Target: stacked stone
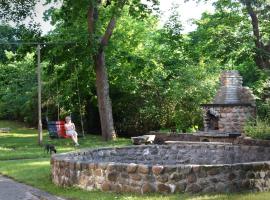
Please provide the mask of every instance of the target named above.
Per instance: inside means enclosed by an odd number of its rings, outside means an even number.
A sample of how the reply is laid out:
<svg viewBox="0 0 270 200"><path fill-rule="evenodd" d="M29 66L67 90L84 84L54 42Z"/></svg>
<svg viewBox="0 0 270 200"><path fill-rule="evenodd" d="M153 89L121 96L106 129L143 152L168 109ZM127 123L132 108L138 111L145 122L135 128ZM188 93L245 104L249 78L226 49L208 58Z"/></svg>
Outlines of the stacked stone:
<svg viewBox="0 0 270 200"><path fill-rule="evenodd" d="M240 103L240 95L239 97L242 87L242 77L239 75L238 71L232 70L230 71L224 71L221 76L220 79L221 86L217 93L213 102L213 104L233 104Z"/></svg>
<svg viewBox="0 0 270 200"><path fill-rule="evenodd" d="M215 110L215 112L219 113L218 132L223 133L243 133L243 128L247 120L254 118L256 114L256 110L253 106L243 105L221 105L217 106L211 105L213 106L209 105L208 106L204 106L204 114L203 119L204 117L204 123L205 131L209 131L209 120L208 111L210 108L214 110Z"/></svg>
<svg viewBox="0 0 270 200"><path fill-rule="evenodd" d="M216 132L221 133L235 133L239 134L243 133L243 129L244 125L249 118L254 118L256 114L255 103L255 99L253 94L251 90L247 87L242 87L242 78L236 70L232 70L230 71L224 71L221 76L220 79L221 86L216 95L212 104L205 104L203 107L204 112L203 116L204 120L204 130L209 131L212 129L211 124L211 113L215 112L215 116L217 125Z"/></svg>
<svg viewBox="0 0 270 200"><path fill-rule="evenodd" d="M162 146L157 150L155 146L145 147L135 147L92 150L81 152L74 154L54 155L51 160L52 170L52 178L54 183L61 186L76 186L88 190L98 189L105 191L145 193L152 192L168 193L181 192L188 192L195 193L200 192L204 193L215 192L236 192L245 190L254 191L266 191L270 189L270 161L269 163L270 148L264 148L256 146L237 146L202 144L203 145L194 144L192 145L182 145ZM234 158L232 164L204 164L200 165L196 164L166 164L162 165L158 164L130 163L124 162L125 159L129 159L128 155L124 158L122 163L97 161L99 159L86 161L84 158L90 154L93 156L94 154L101 155L100 151L109 156L111 150L116 157L115 152L122 155L123 151L136 154L143 153L147 147L149 152L156 152L156 154L169 150L175 155L176 150L187 149L187 155L194 156L194 151L189 155L188 152L194 148L198 154L207 156L209 161L213 160L209 154L213 155L217 154L225 160ZM255 160L260 162L249 162ZM246 163L239 163L244 160Z"/></svg>

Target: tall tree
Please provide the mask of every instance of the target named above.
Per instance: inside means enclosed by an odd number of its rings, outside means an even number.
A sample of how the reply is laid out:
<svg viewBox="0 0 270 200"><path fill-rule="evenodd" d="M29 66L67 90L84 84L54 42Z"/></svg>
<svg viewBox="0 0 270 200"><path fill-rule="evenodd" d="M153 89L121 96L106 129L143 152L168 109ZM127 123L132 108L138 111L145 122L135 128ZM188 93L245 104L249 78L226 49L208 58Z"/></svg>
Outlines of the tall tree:
<svg viewBox="0 0 270 200"><path fill-rule="evenodd" d="M269 19L270 13L270 4L269 0L230 0L226 1L222 0L216 0L213 4L217 7L221 7L226 8L230 10L234 10L240 3L242 8L242 12L246 17L250 17L250 21L252 26L252 30L253 34L255 47L254 50L255 55L254 56L254 60L258 68L265 70L270 70L270 40L269 27L270 23ZM201 1L210 1L208 0L198 0Z"/></svg>
<svg viewBox="0 0 270 200"><path fill-rule="evenodd" d="M269 19L270 13L270 5L269 1L261 0L240 0L242 4L246 7L247 12L251 19L252 26L256 50L255 61L258 67L262 69L270 69L270 38L266 39L266 43L263 42L263 36L261 31L260 30L260 24L258 16L259 13L263 19L263 15L267 16L268 21L268 25L270 25Z"/></svg>
<svg viewBox="0 0 270 200"><path fill-rule="evenodd" d="M130 15L137 17L142 17L151 12L151 8L144 4L139 0L79 0L81 1L64 0L59 13L55 12L55 15L61 15L62 20L63 18L68 23L77 23L79 19L87 17L85 21L87 23L90 45L94 69L96 76L96 87L100 119L101 125L102 135L105 140L110 140L116 137L113 119L111 102L109 94L109 86L107 70L105 62L105 50L116 26L116 24L125 6L129 11ZM154 5L158 4L158 0L147 0ZM47 1L51 3L51 0Z"/></svg>
<svg viewBox="0 0 270 200"><path fill-rule="evenodd" d="M96 83L98 102L102 133L104 140L110 140L116 137L114 126L112 111L112 107L110 98L109 93L109 87L107 71L105 61L105 47L107 46L115 28L117 20L121 14L122 10L125 5L129 4L131 11L135 11L131 8L138 8L142 12L148 7L144 4L142 4L137 0L113 0L99 1L92 0L89 5L88 14L88 31L90 36L90 40L93 46L97 47L93 55L94 64L94 68L96 75ZM107 26L103 34L99 35L96 31L95 26L98 22L99 14L99 6L107 7L111 9L111 15ZM153 2L156 3L156 1ZM97 40L94 39L97 38Z"/></svg>

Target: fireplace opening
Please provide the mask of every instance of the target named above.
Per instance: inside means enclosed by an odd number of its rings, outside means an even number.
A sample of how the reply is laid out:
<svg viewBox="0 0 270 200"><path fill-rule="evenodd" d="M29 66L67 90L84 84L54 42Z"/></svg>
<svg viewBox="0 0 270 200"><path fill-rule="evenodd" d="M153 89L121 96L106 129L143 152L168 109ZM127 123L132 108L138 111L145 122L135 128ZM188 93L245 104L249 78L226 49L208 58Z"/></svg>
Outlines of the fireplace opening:
<svg viewBox="0 0 270 200"><path fill-rule="evenodd" d="M208 122L209 120L208 126L208 130L218 130L219 128L218 121L219 123L219 117L211 113L211 111L208 111L207 114Z"/></svg>

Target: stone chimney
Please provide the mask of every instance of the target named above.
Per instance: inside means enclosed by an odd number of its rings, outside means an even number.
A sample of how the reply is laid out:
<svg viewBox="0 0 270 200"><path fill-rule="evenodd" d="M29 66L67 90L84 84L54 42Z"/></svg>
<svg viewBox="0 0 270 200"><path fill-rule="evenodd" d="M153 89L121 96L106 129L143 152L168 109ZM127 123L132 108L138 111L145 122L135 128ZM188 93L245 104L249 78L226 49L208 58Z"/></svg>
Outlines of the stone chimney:
<svg viewBox="0 0 270 200"><path fill-rule="evenodd" d="M220 80L220 87L213 101L213 103L209 104L203 104L204 132L211 132L215 134L223 133L227 133L231 135L241 135L243 132L243 127L245 123L249 118L253 118L256 114L255 101L254 95L253 95L251 90L247 87L242 87L242 78L236 70L232 70L228 71L224 71L221 75Z"/></svg>

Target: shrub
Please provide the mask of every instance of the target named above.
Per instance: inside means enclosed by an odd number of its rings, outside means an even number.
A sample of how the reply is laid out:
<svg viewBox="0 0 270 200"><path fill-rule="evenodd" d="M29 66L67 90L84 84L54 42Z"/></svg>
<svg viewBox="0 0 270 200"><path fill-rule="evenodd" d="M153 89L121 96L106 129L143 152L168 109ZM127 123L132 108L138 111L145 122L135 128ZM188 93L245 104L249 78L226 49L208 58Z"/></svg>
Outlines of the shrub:
<svg viewBox="0 0 270 200"><path fill-rule="evenodd" d="M249 121L248 121L244 127L244 131L246 135L255 139L265 139L270 140L270 125L269 121L265 120L262 120L258 118L257 119Z"/></svg>

